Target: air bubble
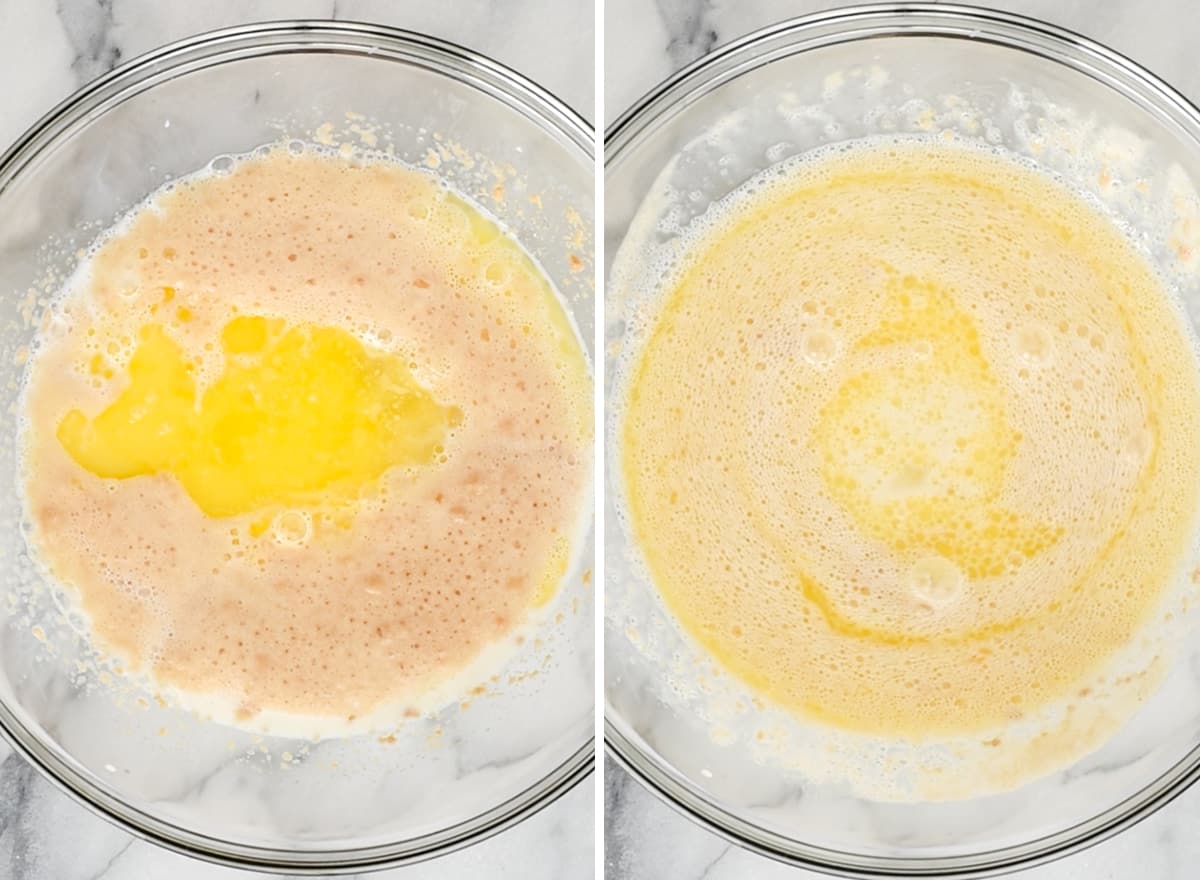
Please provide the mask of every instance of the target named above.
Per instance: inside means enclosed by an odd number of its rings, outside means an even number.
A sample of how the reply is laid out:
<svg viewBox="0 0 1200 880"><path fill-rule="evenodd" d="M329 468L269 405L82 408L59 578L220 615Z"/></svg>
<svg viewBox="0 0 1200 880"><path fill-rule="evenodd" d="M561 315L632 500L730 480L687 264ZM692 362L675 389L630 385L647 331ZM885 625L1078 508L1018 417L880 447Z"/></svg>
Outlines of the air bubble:
<svg viewBox="0 0 1200 880"><path fill-rule="evenodd" d="M1014 334L1012 339L1015 350L1023 362L1036 367L1047 367L1053 364L1055 360L1055 349L1053 340L1049 332L1043 327L1037 324L1026 323L1019 327Z"/></svg>
<svg viewBox="0 0 1200 880"><path fill-rule="evenodd" d="M839 344L837 338L831 332L821 329L812 329L804 332L800 340L802 356L806 362L815 367L820 368L828 367L837 359L839 352Z"/></svg>
<svg viewBox="0 0 1200 880"><path fill-rule="evenodd" d="M915 599L922 604L935 609L939 609L959 598L965 583L964 575L958 567L948 560L939 556L928 556L915 563L906 577L906 585Z"/></svg>
<svg viewBox="0 0 1200 880"><path fill-rule="evenodd" d="M1140 466L1147 461L1154 447L1154 434L1148 427L1133 429L1126 437L1122 449L1122 453L1126 459Z"/></svg>
<svg viewBox="0 0 1200 880"><path fill-rule="evenodd" d="M508 284L511 280L512 276L512 272L511 268L508 264L500 262L494 262L487 265L484 270L484 277L488 283L498 287Z"/></svg>
<svg viewBox="0 0 1200 880"><path fill-rule="evenodd" d="M312 535L313 527L311 515L304 511L288 510L277 514L271 522L271 532L275 541L281 545L288 546L298 546L307 543Z"/></svg>

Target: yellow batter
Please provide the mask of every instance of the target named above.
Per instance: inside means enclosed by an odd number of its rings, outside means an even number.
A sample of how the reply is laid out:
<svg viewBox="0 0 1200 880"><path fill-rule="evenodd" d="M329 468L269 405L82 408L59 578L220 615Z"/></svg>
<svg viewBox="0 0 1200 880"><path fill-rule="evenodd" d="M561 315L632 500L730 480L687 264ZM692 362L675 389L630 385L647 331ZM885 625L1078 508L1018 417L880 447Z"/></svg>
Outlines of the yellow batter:
<svg viewBox="0 0 1200 880"><path fill-rule="evenodd" d="M807 162L738 202L711 226L643 326L625 375L617 422L627 515L654 581L677 620L721 663L769 699L805 716L868 734L919 738L966 733L1013 721L1078 689L1143 623L1190 548L1200 484L1200 404L1196 356L1182 317L1153 271L1109 219L1049 177L992 154L950 145L912 142L862 147Z"/></svg>

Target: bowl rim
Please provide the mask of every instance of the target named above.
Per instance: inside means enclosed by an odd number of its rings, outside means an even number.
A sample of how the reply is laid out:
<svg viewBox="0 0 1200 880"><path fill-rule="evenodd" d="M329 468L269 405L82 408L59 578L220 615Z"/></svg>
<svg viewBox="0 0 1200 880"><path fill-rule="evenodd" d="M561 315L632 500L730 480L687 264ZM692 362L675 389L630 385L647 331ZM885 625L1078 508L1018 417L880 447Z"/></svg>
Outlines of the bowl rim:
<svg viewBox="0 0 1200 880"><path fill-rule="evenodd" d="M1200 109L1170 85L1129 58L1085 36L1035 18L989 8L957 4L901 2L859 4L787 19L751 32L690 63L645 93L605 130L604 159L606 173L646 135L691 104L739 76L776 60L831 45L901 36L967 39L1040 56L1093 78L1146 111L1200 148ZM768 831L724 808L655 752L615 710L605 694L604 741L606 754L655 796L692 821L742 848L784 863L844 878L917 877L989 878L1044 864L1086 849L1134 825L1161 809L1200 778L1200 743L1134 795L1083 822L1044 837L973 854L929 857L883 857L833 850Z"/></svg>
<svg viewBox="0 0 1200 880"><path fill-rule="evenodd" d="M246 58L305 52L325 52L404 63L458 80L502 102L533 121L583 162L595 163L594 129L579 112L527 77L481 53L423 33L373 23L290 18L211 30L179 39L135 57L79 88L33 123L0 156L0 196L40 154L67 133L131 95L147 91L160 82L201 69ZM383 869L420 862L469 846L525 820L564 795L593 771L596 749L593 731L554 769L516 795L452 826L409 839L357 848L300 851L233 843L182 827L129 805L45 744L4 701L0 701L0 737L54 786L97 815L138 838L202 861L269 872L322 876Z"/></svg>

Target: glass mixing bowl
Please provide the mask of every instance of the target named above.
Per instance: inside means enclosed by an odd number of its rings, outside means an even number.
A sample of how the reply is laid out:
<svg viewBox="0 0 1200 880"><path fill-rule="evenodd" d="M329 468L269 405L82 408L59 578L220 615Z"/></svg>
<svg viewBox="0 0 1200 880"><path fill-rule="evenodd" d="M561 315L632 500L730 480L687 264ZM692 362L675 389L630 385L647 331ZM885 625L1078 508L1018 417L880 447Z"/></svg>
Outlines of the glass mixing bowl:
<svg viewBox="0 0 1200 880"><path fill-rule="evenodd" d="M996 145L1035 160L1099 201L1128 228L1184 304L1191 322L1200 326L1200 284L1194 240L1200 221L1200 114L1179 94L1133 63L1087 39L1031 19L968 7L907 4L864 6L823 13L769 27L709 55L654 90L611 127L606 142L606 391L611 399L629 318L647 295L637 287L655 257L707 208L774 164L822 145L889 133L933 134ZM1074 764L1009 792L948 802L889 803L864 799L835 781L821 781L773 757L720 717L720 699L736 713L754 704L746 688L718 673L669 616L644 572L623 519L611 413L608 428L605 564L606 741L612 754L632 774L685 814L743 846L769 856L842 876L985 876L1039 863L1088 846L1147 816L1179 794L1200 772L1200 639L1184 637L1166 680L1112 738Z"/></svg>
<svg viewBox="0 0 1200 880"><path fill-rule="evenodd" d="M45 301L97 233L168 180L204 167L216 157L291 138L382 150L414 165L433 164L452 186L486 204L545 269L562 294L590 353L593 334L592 243L594 162L591 130L581 118L539 87L490 60L440 40L373 25L297 21L252 25L191 38L139 58L89 85L49 113L0 158L0 286L6 297L0 320L0 358L7 429L0 433L5 604L0 615L0 728L15 748L65 791L133 832L197 857L262 869L331 873L421 860L494 834L555 800L590 771L593 757L593 597L584 570L594 555L590 530L539 631L508 662L494 691L382 734L311 742L258 735L204 721L142 695L109 671L88 672L82 627L57 585L47 582L26 550L16 466L17 403L25 357Z"/></svg>

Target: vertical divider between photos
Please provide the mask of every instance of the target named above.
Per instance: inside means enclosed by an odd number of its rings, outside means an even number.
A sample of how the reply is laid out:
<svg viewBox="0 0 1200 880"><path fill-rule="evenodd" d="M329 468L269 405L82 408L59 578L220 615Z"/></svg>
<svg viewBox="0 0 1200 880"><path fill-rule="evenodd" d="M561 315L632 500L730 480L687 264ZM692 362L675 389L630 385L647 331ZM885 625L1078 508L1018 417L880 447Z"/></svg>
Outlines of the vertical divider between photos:
<svg viewBox="0 0 1200 880"><path fill-rule="evenodd" d="M593 463L595 555L593 577L595 628L594 706L595 716L595 807L594 878L604 878L605 862L605 768L603 744L604 700L604 665L603 636L605 577L604 566L605 528L604 515L605 485L604 464L605 460L604 339L605 278L604 205L604 128L602 116L604 105L604 0L593 0L594 29L594 103L593 107L594 171L594 285L595 293L594 348L594 442Z"/></svg>

